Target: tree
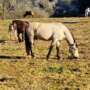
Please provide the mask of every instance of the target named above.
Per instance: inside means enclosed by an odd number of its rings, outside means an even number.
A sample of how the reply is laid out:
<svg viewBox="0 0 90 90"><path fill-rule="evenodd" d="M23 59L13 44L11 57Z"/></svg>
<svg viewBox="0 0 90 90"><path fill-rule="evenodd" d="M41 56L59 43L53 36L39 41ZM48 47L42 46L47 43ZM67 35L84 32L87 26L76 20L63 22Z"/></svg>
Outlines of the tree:
<svg viewBox="0 0 90 90"><path fill-rule="evenodd" d="M7 18L6 17L5 12L6 12L7 0L3 0L2 5L3 3L3 19Z"/></svg>
<svg viewBox="0 0 90 90"><path fill-rule="evenodd" d="M88 7L90 7L90 0L78 0L78 6L80 10L80 11L81 14L85 13L85 9Z"/></svg>
<svg viewBox="0 0 90 90"><path fill-rule="evenodd" d="M3 3L3 19L6 19L7 17L7 15L10 15L8 17L13 17L14 14L13 13L15 10L16 0L3 0L2 5ZM12 11L13 11L13 12L12 13Z"/></svg>

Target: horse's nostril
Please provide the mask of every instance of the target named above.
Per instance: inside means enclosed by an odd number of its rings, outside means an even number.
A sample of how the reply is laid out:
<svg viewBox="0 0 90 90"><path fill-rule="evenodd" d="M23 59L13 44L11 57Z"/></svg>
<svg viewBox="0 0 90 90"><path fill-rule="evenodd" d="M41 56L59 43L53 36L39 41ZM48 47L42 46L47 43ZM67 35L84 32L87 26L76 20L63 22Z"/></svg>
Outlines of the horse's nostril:
<svg viewBox="0 0 90 90"><path fill-rule="evenodd" d="M74 59L78 59L78 57L73 57Z"/></svg>
<svg viewBox="0 0 90 90"><path fill-rule="evenodd" d="M78 59L80 57L78 56L73 56L74 59Z"/></svg>

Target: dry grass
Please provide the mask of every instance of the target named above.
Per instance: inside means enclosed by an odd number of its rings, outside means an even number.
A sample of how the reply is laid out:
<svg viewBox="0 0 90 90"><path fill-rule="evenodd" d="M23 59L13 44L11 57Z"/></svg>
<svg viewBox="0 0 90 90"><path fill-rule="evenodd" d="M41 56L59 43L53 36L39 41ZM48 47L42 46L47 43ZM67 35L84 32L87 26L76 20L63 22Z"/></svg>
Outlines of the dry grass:
<svg viewBox="0 0 90 90"><path fill-rule="evenodd" d="M50 44L50 42L40 41L36 41L34 50L36 58L35 59L31 59L26 57L24 41L23 43L19 43L16 41L9 41L8 26L11 20L0 21L0 90L90 90L90 47L90 19L88 18L54 18L49 19L43 18L36 18L32 19L26 20L29 21L50 22L64 22L73 21L77 23L65 23L65 24L72 32L73 33L78 44L79 51L80 55L80 58L78 59L71 59L73 60L68 59L69 52L68 51L68 46L66 42L64 41L62 41L60 49L61 51L61 60L59 61L57 60L55 55L56 53L55 48L54 48L49 61L46 60L45 57L48 51L48 48Z"/></svg>

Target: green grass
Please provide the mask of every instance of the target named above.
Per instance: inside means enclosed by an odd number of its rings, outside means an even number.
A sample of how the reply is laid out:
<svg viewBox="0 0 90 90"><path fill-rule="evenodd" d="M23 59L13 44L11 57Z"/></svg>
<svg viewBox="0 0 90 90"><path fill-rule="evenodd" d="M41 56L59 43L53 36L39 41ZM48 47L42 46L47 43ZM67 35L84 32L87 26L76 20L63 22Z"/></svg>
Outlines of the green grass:
<svg viewBox="0 0 90 90"><path fill-rule="evenodd" d="M89 33L90 27L90 22L89 18L52 18L48 19L44 18L34 18L32 19L21 19L24 20L32 22L34 21L45 22L60 22L75 21L78 23L67 23L65 24L70 30L74 35L77 43L78 43L79 52L80 54L80 58L78 59L68 59L69 54L68 49L68 45L65 40L61 42L60 50L61 54L61 58L59 62L56 58L56 52L55 47L53 50L50 57L50 60L47 61L45 58L48 51L49 45L50 47L50 42L46 41L43 41L39 40L35 42L35 48L33 49L35 54L35 58L33 59L26 57L25 47L24 42L22 43L18 43L18 42L14 40L14 36L12 41L9 40L8 26L9 24L12 20L0 20L0 90L90 90L90 54L90 31Z"/></svg>

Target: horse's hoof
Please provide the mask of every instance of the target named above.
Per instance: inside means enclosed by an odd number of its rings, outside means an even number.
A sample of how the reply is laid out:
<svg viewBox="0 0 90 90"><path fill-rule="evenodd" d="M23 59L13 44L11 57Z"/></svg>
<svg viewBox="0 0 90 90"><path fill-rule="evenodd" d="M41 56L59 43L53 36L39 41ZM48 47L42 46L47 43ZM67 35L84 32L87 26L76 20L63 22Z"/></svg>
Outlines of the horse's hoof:
<svg viewBox="0 0 90 90"><path fill-rule="evenodd" d="M57 59L60 60L60 56L58 56Z"/></svg>
<svg viewBox="0 0 90 90"><path fill-rule="evenodd" d="M33 58L31 56L31 55L25 56L29 59Z"/></svg>
<svg viewBox="0 0 90 90"><path fill-rule="evenodd" d="M73 59L78 59L78 57L73 57Z"/></svg>
<svg viewBox="0 0 90 90"><path fill-rule="evenodd" d="M57 60L60 60L60 58L57 58Z"/></svg>
<svg viewBox="0 0 90 90"><path fill-rule="evenodd" d="M46 61L47 60L50 58L46 57Z"/></svg>
<svg viewBox="0 0 90 90"><path fill-rule="evenodd" d="M78 59L78 57L70 56L69 55L68 59Z"/></svg>
<svg viewBox="0 0 90 90"><path fill-rule="evenodd" d="M35 59L34 55L33 57L32 55L32 59Z"/></svg>
<svg viewBox="0 0 90 90"><path fill-rule="evenodd" d="M20 44L22 41L19 41Z"/></svg>

